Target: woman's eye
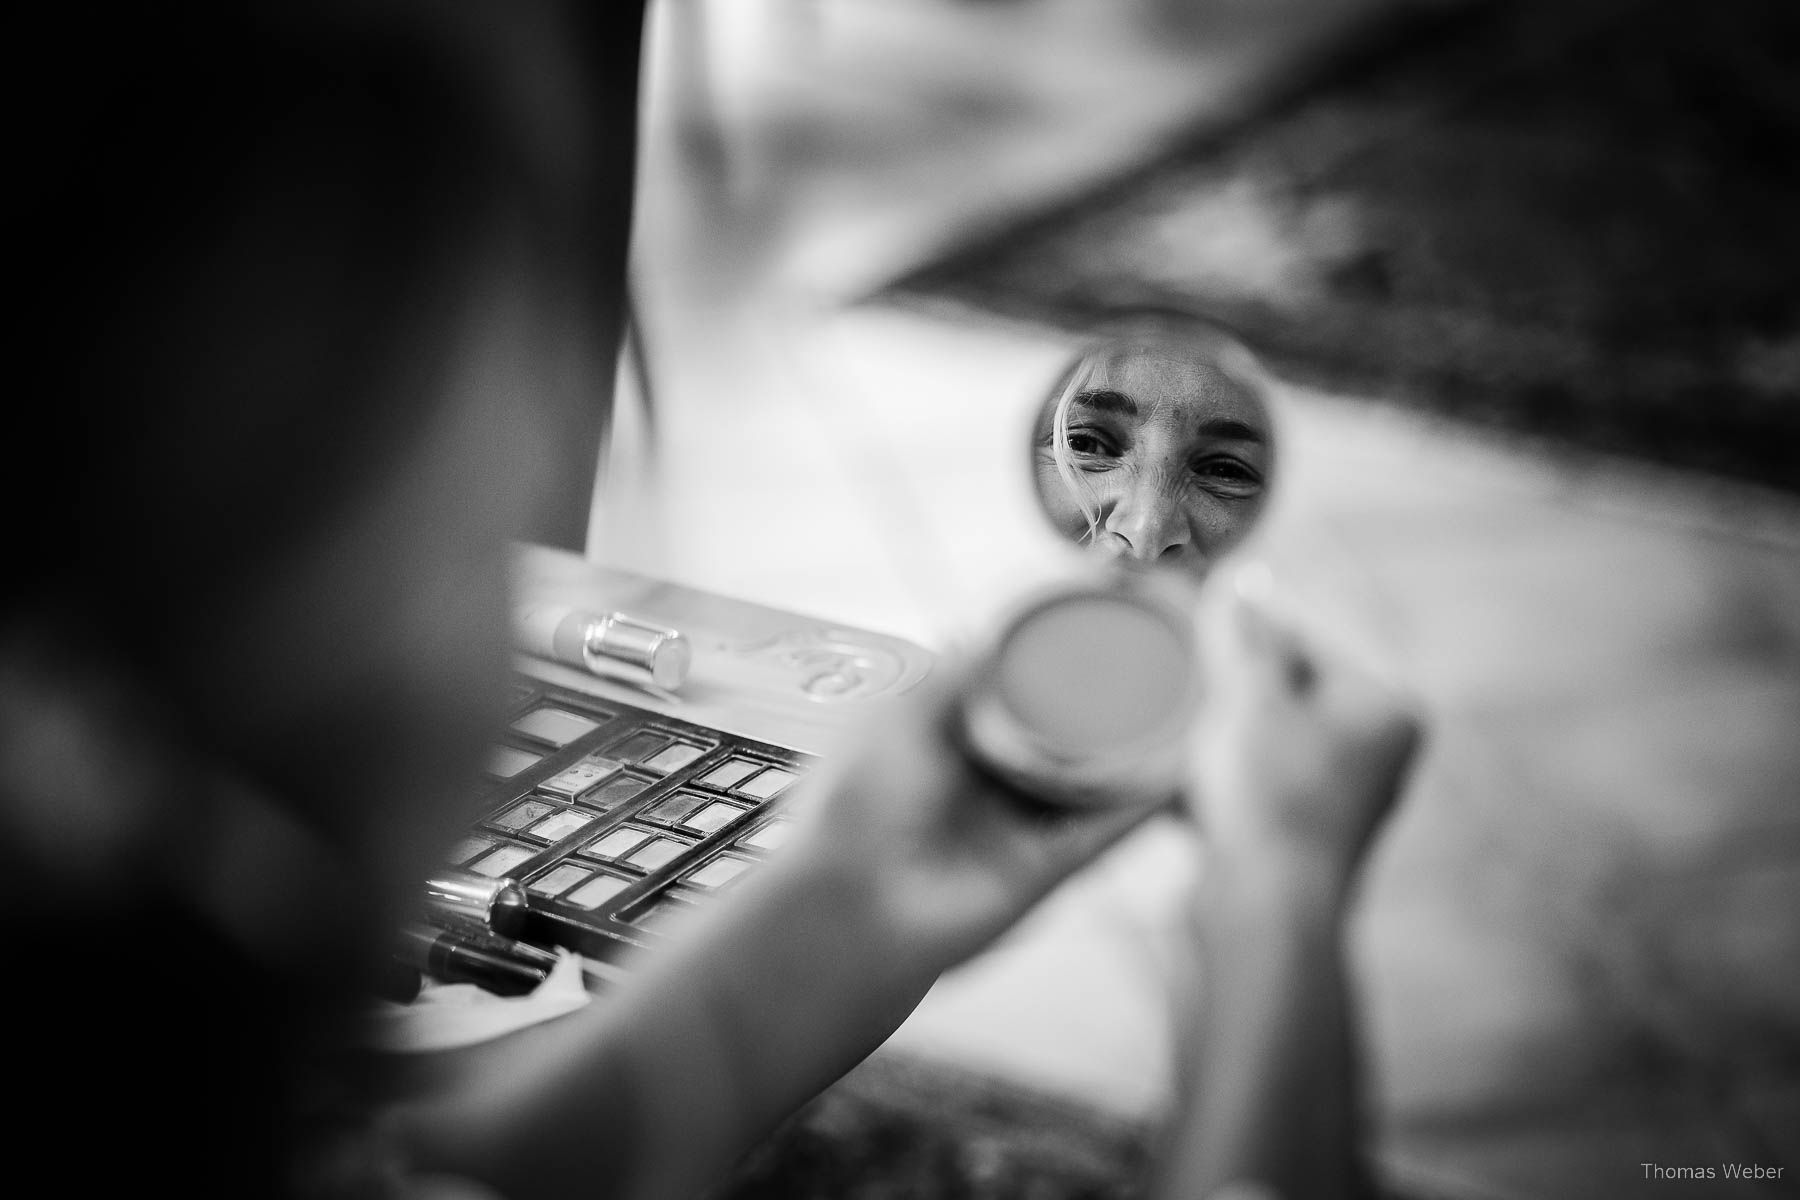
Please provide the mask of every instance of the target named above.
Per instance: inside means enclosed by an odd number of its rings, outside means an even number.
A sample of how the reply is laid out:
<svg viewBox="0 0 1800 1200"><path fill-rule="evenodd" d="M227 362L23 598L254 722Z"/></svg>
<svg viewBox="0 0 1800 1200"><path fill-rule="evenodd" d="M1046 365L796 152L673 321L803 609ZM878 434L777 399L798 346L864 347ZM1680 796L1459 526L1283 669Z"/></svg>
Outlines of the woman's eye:
<svg viewBox="0 0 1800 1200"><path fill-rule="evenodd" d="M1238 494L1253 494L1261 489L1262 477L1256 469L1240 460L1228 457L1203 459L1192 467L1194 473L1206 483L1227 488Z"/></svg>
<svg viewBox="0 0 1800 1200"><path fill-rule="evenodd" d="M1067 436L1068 447L1074 454L1085 455L1116 456L1116 452L1108 441L1094 432L1086 430L1070 430Z"/></svg>

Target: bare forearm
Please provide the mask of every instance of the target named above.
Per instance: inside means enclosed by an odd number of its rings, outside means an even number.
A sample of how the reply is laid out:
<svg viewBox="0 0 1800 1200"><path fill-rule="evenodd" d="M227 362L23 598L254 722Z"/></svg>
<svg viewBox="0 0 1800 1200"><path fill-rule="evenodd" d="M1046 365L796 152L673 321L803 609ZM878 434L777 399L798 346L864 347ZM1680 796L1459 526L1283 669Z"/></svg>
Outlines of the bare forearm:
<svg viewBox="0 0 1800 1200"><path fill-rule="evenodd" d="M1352 1030L1340 945L1342 918L1341 888L1329 881L1292 872L1259 873L1229 866L1210 877L1197 918L1205 974L1182 1063L1183 1091L1161 1166L1156 1195L1170 1200L1206 1197L1233 1180L1255 1180L1271 1186L1286 1200L1346 1200L1368 1194L1357 1151L1358 1111Z"/></svg>
<svg viewBox="0 0 1800 1200"><path fill-rule="evenodd" d="M635 995L631 1026L660 1034L663 1048L649 1071L635 1080L637 1102L645 1106L639 1125L659 1132L661 1147L646 1149L634 1197L684 1197L716 1180L788 1115L876 1049L910 1013L934 981L938 967L900 948L868 883L820 856L790 860L793 869L772 877L736 919L697 929ZM671 999L686 996L686 1010L666 1007ZM681 1070L671 1070L663 1054L682 1059Z"/></svg>
<svg viewBox="0 0 1800 1200"><path fill-rule="evenodd" d="M656 954L626 986L574 1019L554 1026L465 1092L414 1114L422 1159L485 1179L513 1200L568 1196L687 1197L715 1183L776 1124L876 1048L909 1013L936 977L935 964L912 961L885 937L878 903L860 881L815 855L790 858Z"/></svg>
<svg viewBox="0 0 1800 1200"><path fill-rule="evenodd" d="M972 772L946 737L959 676L948 672L928 681L868 725L868 740L811 778L792 842L641 964L630 981L598 1006L531 1032L528 1046L489 1063L473 1086L453 1090L405 1114L417 1164L483 1179L513 1200L608 1196L668 1200L709 1189L782 1120L878 1046L912 1010L942 970L986 945L1048 889L1144 818L1143 811L1099 812L1046 822Z"/></svg>

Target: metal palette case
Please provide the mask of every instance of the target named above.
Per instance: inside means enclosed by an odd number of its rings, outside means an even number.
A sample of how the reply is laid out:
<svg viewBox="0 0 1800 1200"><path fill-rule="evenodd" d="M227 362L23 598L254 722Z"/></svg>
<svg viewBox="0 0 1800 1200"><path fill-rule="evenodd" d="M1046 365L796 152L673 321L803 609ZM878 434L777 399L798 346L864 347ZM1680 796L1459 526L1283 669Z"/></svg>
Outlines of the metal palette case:
<svg viewBox="0 0 1800 1200"><path fill-rule="evenodd" d="M787 833L786 798L815 761L811 755L520 675L505 736L493 746L475 823L447 852L446 863L489 878L517 880L528 898L517 936L534 943L567 947L591 958L609 962L632 948L655 944L668 924L732 885L779 846Z"/></svg>

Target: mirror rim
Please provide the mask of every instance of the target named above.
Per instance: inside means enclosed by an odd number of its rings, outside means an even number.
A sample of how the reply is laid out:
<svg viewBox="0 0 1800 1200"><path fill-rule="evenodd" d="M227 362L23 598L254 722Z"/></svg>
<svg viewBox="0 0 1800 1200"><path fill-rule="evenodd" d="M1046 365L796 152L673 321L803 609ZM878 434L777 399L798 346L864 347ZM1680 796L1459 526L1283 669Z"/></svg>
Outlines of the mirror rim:
<svg viewBox="0 0 1800 1200"><path fill-rule="evenodd" d="M1147 563L1118 554L1103 555L1122 572L1185 578L1197 586L1240 550L1266 522L1282 470L1282 422L1278 415L1278 381L1244 340L1222 322L1197 314L1157 309L1139 309L1116 314L1088 326L1072 354L1066 356L1042 400L1032 409L1027 434L1027 466L1033 495L1042 523L1060 542L1093 556L1092 534L1082 537L1062 527L1053 513L1043 469L1045 415L1066 406L1085 369L1103 357L1176 346L1184 356L1207 364L1245 393L1262 411L1267 450L1256 507L1244 526L1219 552L1199 561L1199 566ZM1058 462L1058 470L1067 487L1067 466Z"/></svg>

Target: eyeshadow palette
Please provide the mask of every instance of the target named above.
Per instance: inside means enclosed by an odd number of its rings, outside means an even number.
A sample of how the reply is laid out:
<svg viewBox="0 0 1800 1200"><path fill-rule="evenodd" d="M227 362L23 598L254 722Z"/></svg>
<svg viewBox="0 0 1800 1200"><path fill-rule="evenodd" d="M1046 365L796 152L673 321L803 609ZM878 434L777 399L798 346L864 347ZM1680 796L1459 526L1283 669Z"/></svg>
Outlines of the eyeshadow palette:
<svg viewBox="0 0 1800 1200"><path fill-rule="evenodd" d="M568 947L592 959L609 962L633 947L654 946L673 920L727 892L783 843L790 827L784 800L815 760L806 754L520 675L503 736L489 751L476 822L447 850L447 863L490 877L515 879L528 895L528 911L519 936L533 943Z"/></svg>

